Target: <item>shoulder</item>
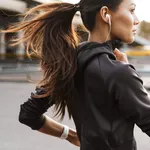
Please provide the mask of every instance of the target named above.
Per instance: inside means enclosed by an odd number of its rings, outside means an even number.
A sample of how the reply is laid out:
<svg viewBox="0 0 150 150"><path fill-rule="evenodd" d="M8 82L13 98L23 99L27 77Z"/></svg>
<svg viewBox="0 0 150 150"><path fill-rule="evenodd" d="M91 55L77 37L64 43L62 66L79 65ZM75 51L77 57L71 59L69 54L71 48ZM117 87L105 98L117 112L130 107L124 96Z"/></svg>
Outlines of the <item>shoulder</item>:
<svg viewBox="0 0 150 150"><path fill-rule="evenodd" d="M120 83L129 84L135 81L136 80L138 80L143 83L143 82L140 77L137 71L133 65L129 64L125 64L121 63L122 64L118 63L120 64L117 63L116 67L114 67L114 69L112 73L111 72L111 76L110 79L116 82Z"/></svg>
<svg viewBox="0 0 150 150"><path fill-rule="evenodd" d="M133 74L134 74L138 75L136 70L134 66L130 64L118 63L117 64L112 74L113 77L122 78L126 78L124 77L131 76Z"/></svg>

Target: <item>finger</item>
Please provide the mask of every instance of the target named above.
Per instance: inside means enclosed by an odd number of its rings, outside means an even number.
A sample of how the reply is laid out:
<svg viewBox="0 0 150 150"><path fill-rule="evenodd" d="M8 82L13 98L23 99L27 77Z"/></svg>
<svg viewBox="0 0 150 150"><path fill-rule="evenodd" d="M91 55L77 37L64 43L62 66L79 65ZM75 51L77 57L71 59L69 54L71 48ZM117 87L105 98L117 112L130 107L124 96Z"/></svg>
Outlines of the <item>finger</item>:
<svg viewBox="0 0 150 150"><path fill-rule="evenodd" d="M116 48L114 51L115 56L116 55L120 55L121 52Z"/></svg>
<svg viewBox="0 0 150 150"><path fill-rule="evenodd" d="M114 52L114 54L117 58L122 56L121 52L117 49L115 49Z"/></svg>
<svg viewBox="0 0 150 150"><path fill-rule="evenodd" d="M114 52L121 52L116 48L115 47Z"/></svg>

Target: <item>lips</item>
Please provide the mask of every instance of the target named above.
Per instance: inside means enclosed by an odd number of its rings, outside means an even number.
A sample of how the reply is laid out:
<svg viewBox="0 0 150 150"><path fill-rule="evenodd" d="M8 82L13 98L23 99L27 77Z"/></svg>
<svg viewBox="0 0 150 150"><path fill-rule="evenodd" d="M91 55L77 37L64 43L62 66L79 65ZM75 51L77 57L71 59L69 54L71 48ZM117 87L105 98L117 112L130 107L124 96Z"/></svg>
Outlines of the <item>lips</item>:
<svg viewBox="0 0 150 150"><path fill-rule="evenodd" d="M136 29L131 32L136 33L137 30Z"/></svg>

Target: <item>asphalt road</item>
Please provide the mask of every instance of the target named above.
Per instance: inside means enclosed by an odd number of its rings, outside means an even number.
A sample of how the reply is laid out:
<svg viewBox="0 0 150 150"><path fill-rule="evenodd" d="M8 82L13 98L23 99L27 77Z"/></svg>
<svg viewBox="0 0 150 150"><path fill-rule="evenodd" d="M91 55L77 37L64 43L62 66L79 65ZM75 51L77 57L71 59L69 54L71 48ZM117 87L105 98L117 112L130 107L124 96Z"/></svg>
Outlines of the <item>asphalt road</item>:
<svg viewBox="0 0 150 150"><path fill-rule="evenodd" d="M35 85L26 83L10 83L0 82L0 120L1 118L0 125L0 150L79 150L79 148L72 145L66 141L62 140L46 135L40 133L32 130L28 127L19 123L18 120L18 115L20 108L20 104L27 100L29 95L30 95L30 92L34 90ZM137 127L135 127L135 135L138 145L138 150L150 150L150 139L146 134L142 133L140 129ZM74 128L73 122L67 119L67 115L63 122L69 126ZM50 117L53 116L53 112L50 108L47 113Z"/></svg>

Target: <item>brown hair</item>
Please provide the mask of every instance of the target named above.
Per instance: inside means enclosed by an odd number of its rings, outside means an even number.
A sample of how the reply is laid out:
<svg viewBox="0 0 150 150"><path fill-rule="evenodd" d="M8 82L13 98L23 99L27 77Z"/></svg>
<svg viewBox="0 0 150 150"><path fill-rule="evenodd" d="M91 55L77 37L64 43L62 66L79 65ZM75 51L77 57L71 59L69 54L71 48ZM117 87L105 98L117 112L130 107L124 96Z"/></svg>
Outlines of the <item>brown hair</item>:
<svg viewBox="0 0 150 150"><path fill-rule="evenodd" d="M77 10L76 10L74 5L69 3L65 3L61 2L63 3L58 3L42 4L33 8L26 13L22 22L21 22L9 27L8 29L2 32L8 33L10 32L12 33L21 31L24 33L22 38L12 40L13 44L11 45L16 45L23 42L25 43L28 56L29 55L36 54L40 60L41 68L43 72L43 79L39 82L38 86L43 87L46 91L46 93L38 97L43 97L50 96L53 98L55 105L56 111L56 115L61 115L61 119L64 117L66 105L68 109L69 117L71 117L71 112L68 105L68 101L73 98L74 76L76 69L77 65L76 60L76 48L78 44L78 40L77 35L73 28L72 21L75 14ZM39 13L36 12L41 12Z"/></svg>
<svg viewBox="0 0 150 150"><path fill-rule="evenodd" d="M73 28L72 23L73 17L78 9L81 13L81 17L86 28L90 31L92 31L94 27L96 14L102 6L108 6L110 9L115 11L119 5L123 0L81 0L78 4L74 5L69 3L57 3L43 4L31 9L26 13L23 21L11 27L7 31L3 31L7 33L10 32L14 32L23 31L24 35L22 38L13 40L14 44L12 45L16 45L22 42L25 42L28 55L35 54L40 58L41 62L41 67L43 71L43 79L40 81L39 86L44 88L47 92L39 97L43 97L50 96L54 100L56 111L56 115L61 115L61 120L64 116L65 112L66 105L67 106L69 117L71 117L71 113L69 105L69 101L71 101L74 97L74 76L76 72L77 66L76 54L76 50L78 43L78 38L76 33ZM33 18L30 20L28 20L29 17ZM35 12L43 12L39 14Z"/></svg>
<svg viewBox="0 0 150 150"><path fill-rule="evenodd" d="M94 28L96 19L96 15L103 6L107 6L111 11L116 11L123 0L81 0L80 3L79 2L81 9L80 7L81 17L82 19L85 27L90 31L92 31Z"/></svg>

